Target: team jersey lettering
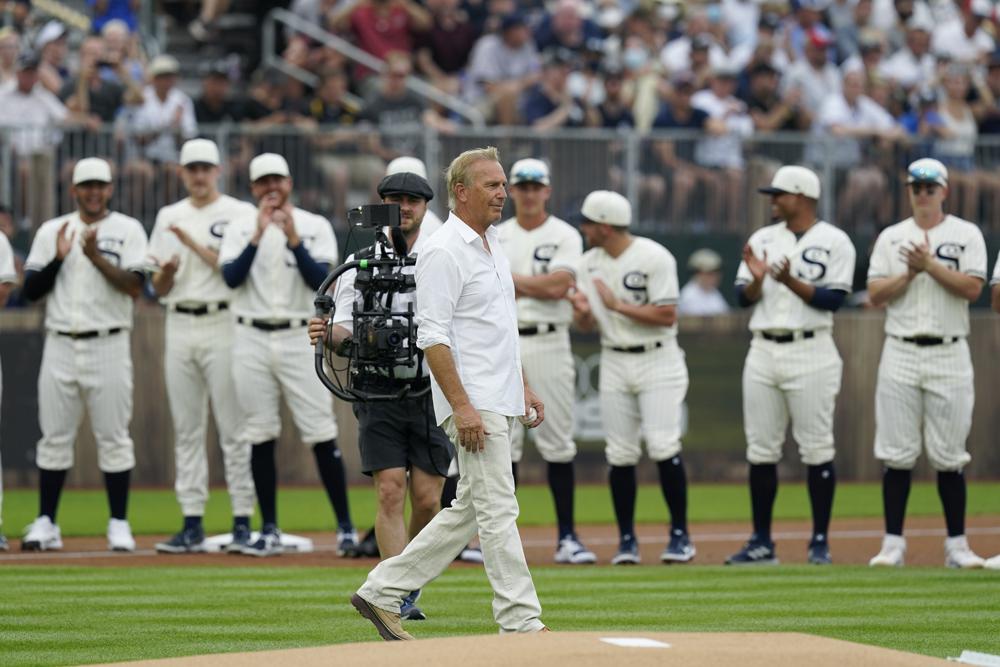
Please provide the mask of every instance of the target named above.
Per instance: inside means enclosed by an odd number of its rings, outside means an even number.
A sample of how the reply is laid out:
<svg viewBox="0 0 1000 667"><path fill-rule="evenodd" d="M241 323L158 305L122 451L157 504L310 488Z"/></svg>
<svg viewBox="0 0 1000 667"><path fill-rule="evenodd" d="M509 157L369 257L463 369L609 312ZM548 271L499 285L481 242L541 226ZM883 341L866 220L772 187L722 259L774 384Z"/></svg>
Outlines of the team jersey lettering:
<svg viewBox="0 0 1000 667"><path fill-rule="evenodd" d="M532 275L543 275L549 273L549 266L558 249L558 244L544 244L536 247L533 252Z"/></svg>
<svg viewBox="0 0 1000 667"><path fill-rule="evenodd" d="M960 269L959 259L965 249L965 245L956 243L941 243L935 251L935 256L944 263L947 264L957 271Z"/></svg>
<svg viewBox="0 0 1000 667"><path fill-rule="evenodd" d="M230 222L227 220L222 220L211 223L209 231L211 235L216 238L220 240L223 238L226 227Z"/></svg>
<svg viewBox="0 0 1000 667"><path fill-rule="evenodd" d="M804 265L797 268L797 277L812 282L817 282L821 280L825 277L830 259L831 253L829 249L812 246L804 249L801 254L801 258Z"/></svg>
<svg viewBox="0 0 1000 667"><path fill-rule="evenodd" d="M634 304L641 305L648 303L647 280L647 274L639 271L633 271L626 273L623 277L623 285L628 292L629 297Z"/></svg>
<svg viewBox="0 0 1000 667"><path fill-rule="evenodd" d="M105 237L97 239L97 246L100 252L111 262L117 267L121 267L121 250L125 243L125 239L115 238L109 238Z"/></svg>

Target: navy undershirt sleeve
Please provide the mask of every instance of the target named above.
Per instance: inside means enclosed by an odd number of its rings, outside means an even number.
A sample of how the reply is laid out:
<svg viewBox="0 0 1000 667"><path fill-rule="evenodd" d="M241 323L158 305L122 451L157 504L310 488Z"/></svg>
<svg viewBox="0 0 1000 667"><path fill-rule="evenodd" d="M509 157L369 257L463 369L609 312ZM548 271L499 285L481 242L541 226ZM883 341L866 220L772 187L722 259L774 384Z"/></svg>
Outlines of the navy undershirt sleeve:
<svg viewBox="0 0 1000 667"><path fill-rule="evenodd" d="M736 291L737 301L740 307L745 308L749 307L755 304L756 302L749 299L746 295L746 284L740 284L736 286Z"/></svg>
<svg viewBox="0 0 1000 667"><path fill-rule="evenodd" d="M222 270L223 279L230 288L236 288L243 284L248 276L258 247L249 243L241 254L235 259L223 265Z"/></svg>
<svg viewBox="0 0 1000 667"><path fill-rule="evenodd" d="M835 312L842 306L846 296L846 292L842 290L830 289L822 287L815 287L813 296L810 300L809 305L817 309Z"/></svg>
<svg viewBox="0 0 1000 667"><path fill-rule="evenodd" d="M58 272L62 264L62 260L55 258L40 271L28 270L25 272L24 283L22 291L23 296L29 301L36 301L40 299L53 289Z"/></svg>

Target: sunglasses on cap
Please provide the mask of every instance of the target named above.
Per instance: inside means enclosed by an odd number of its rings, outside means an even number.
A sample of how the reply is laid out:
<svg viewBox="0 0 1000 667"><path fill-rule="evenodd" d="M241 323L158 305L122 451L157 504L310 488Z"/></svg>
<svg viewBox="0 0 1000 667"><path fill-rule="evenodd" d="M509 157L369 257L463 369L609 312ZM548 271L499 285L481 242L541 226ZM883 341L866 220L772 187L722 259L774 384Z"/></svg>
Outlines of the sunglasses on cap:
<svg viewBox="0 0 1000 667"><path fill-rule="evenodd" d="M546 178L546 174L540 169L528 167L520 169L512 176L517 182L535 182L542 183Z"/></svg>
<svg viewBox="0 0 1000 667"><path fill-rule="evenodd" d="M943 180L943 176L938 169L932 166L921 165L916 167L911 168L908 172L911 181L915 183L918 182L930 182L939 185L939 181Z"/></svg>

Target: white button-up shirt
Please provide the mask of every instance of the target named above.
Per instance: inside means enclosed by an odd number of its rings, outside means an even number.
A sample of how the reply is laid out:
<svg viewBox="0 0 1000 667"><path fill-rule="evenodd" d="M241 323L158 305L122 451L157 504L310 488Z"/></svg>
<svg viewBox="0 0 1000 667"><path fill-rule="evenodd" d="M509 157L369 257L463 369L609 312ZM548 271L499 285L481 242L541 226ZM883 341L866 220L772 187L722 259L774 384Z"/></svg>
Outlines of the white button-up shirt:
<svg viewBox="0 0 1000 667"><path fill-rule="evenodd" d="M486 250L478 233L453 213L421 250L416 264L418 347L424 350L440 343L449 347L461 382L474 408L507 416L523 415L525 410L515 295L509 260L504 255L497 230L491 226L484 235L491 251ZM435 412L440 425L452 414L452 408L432 373L432 390Z"/></svg>
<svg viewBox="0 0 1000 667"><path fill-rule="evenodd" d="M67 236L75 234L70 252L65 257L57 275L55 284L46 301L46 328L50 331L72 332L76 333L115 328L131 328L133 320L133 299L113 286L83 253L81 238L84 231L90 228L97 228L97 246L111 264L128 271L144 272L146 268L147 240L145 230L136 219L112 211L107 217L89 225L81 220L77 213L53 219L43 224L38 230L25 263L25 270L40 271L56 257L56 243L59 229L68 221Z"/></svg>

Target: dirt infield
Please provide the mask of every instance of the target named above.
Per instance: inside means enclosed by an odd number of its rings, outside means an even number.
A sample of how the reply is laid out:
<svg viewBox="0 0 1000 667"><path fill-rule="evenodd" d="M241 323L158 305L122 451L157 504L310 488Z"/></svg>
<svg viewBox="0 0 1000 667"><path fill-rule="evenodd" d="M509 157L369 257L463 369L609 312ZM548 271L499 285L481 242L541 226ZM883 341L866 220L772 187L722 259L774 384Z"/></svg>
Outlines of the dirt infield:
<svg viewBox="0 0 1000 667"><path fill-rule="evenodd" d="M174 566L197 565L256 566L363 566L376 561L337 558L334 553L335 540L331 533L309 535L315 542L315 552L264 559L221 554L195 554L173 555L156 554L153 546L165 536L141 536L137 538L138 550L133 554L108 553L105 538L64 538L65 548L62 552L24 553L18 551L18 540L11 539L12 552L0 554L0 565L17 563L104 566ZM835 564L864 564L879 550L883 524L878 518L833 521L830 539ZM745 541L750 529L748 524L707 523L693 526L692 535L698 552L694 564L719 565ZM943 564L943 520L939 518L912 518L907 521L907 565L939 566ZM811 524L800 522L776 522L774 535L780 560L784 563L804 563ZM1000 553L1000 517L974 517L969 519L967 533L974 551L985 557ZM555 546L554 528L527 527L520 529L530 565L551 565ZM580 537L598 556L600 563L608 563L616 550L618 534L612 525L580 527ZM659 555L666 543L666 527L645 525L638 528L643 563L659 565Z"/></svg>
<svg viewBox="0 0 1000 667"><path fill-rule="evenodd" d="M330 665L406 665L410 667L482 667L502 664L523 667L546 667L571 663L574 667L680 665L695 667L738 664L742 667L780 667L806 665L813 667L842 667L846 664L917 667L949 664L941 659L798 633L565 633L555 632L540 635L486 636L429 639L410 642L358 643L290 650L198 656L127 663L160 667L271 667L276 664L290 664L302 667L326 667Z"/></svg>

